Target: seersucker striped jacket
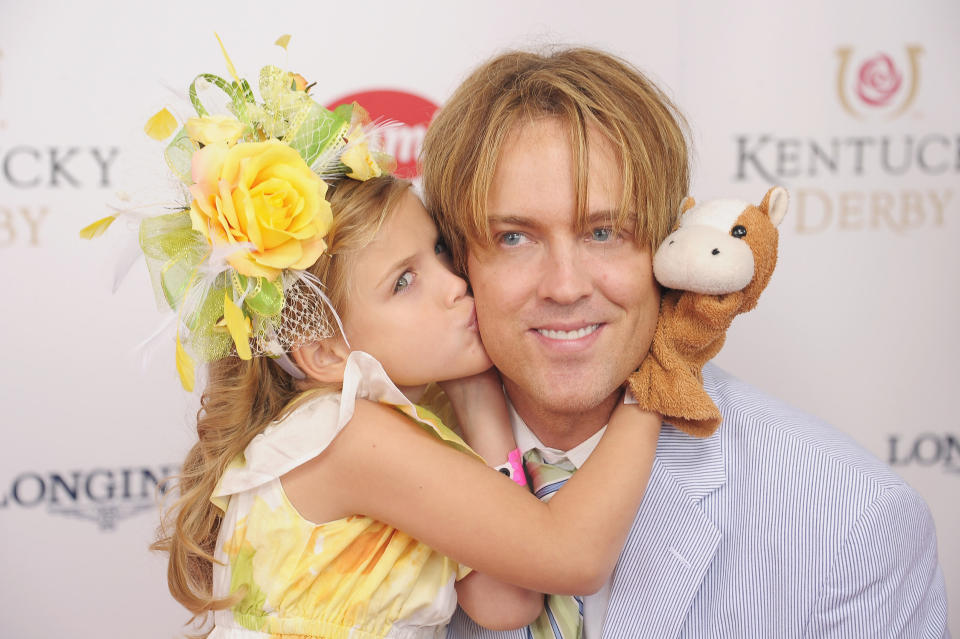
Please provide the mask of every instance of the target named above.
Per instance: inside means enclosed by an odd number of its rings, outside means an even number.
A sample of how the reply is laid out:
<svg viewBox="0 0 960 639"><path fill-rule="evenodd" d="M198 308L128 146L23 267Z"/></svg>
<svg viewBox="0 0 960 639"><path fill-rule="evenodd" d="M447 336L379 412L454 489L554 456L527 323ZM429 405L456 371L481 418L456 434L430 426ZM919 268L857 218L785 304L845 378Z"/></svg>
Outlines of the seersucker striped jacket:
<svg viewBox="0 0 960 639"><path fill-rule="evenodd" d="M711 438L695 439L664 425L649 485L612 578L611 596L603 627L603 639L732 637L783 639L797 637L866 638L895 637L948 638L944 581L938 562L934 524L924 500L890 469L835 429L755 390L710 364L704 370L704 386L722 412L723 424ZM459 608L448 630L448 639L525 639L525 631L495 632L476 627Z"/></svg>

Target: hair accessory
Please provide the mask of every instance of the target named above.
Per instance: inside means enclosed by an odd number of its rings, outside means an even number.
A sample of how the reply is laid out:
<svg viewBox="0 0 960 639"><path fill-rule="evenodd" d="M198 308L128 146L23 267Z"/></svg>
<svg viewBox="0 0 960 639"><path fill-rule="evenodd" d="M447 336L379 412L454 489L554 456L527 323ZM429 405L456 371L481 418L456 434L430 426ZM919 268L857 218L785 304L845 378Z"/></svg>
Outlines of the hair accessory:
<svg viewBox="0 0 960 639"><path fill-rule="evenodd" d="M193 391L195 357L206 363L234 353L244 360L261 354L271 357L295 377L298 371L285 353L305 343L335 335L330 316L343 328L318 279L306 271L327 248L325 239L333 222L325 181L347 177L364 181L395 169L391 156L370 150L368 142L372 128L367 113L356 103L328 110L309 96L310 87L302 76L267 65L259 73L259 101L247 80L239 77L218 36L232 82L210 73L199 74L189 86L189 99L197 115L180 124L166 108L149 119L143 130L157 141L170 139L164 152L165 163L183 186L187 202L176 211L142 218L139 225L139 244L147 264L159 304L176 312L176 364L183 388ZM122 211L86 226L79 234L88 240L103 234L118 216L133 211ZM209 108L211 90L226 96L225 112L212 114ZM282 36L276 43L285 48L290 36Z"/></svg>

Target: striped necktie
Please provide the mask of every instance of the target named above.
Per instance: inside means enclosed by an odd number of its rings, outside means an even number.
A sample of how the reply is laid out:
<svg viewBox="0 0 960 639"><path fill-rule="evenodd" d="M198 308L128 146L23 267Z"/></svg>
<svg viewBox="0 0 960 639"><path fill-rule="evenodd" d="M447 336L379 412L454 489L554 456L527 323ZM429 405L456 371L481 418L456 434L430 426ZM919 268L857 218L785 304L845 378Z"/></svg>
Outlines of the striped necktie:
<svg viewBox="0 0 960 639"><path fill-rule="evenodd" d="M527 639L581 639L583 635L583 598L579 596L555 595L546 595L544 602L544 609L539 616L527 629ZM524 454L525 465L535 496L542 501L548 501L553 495L566 482L576 469L574 465L565 459L555 464L545 462L537 449L533 449Z"/></svg>

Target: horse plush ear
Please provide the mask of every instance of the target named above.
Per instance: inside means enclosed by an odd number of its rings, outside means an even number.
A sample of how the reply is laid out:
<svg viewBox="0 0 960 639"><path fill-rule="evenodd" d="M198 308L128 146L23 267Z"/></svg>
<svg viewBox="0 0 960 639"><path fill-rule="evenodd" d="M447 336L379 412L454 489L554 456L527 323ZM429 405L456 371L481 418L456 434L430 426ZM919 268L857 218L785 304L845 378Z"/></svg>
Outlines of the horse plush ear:
<svg viewBox="0 0 960 639"><path fill-rule="evenodd" d="M686 196L682 201L680 207L680 211L679 211L681 215L690 209L694 207L696 203L694 198L691 196Z"/></svg>
<svg viewBox="0 0 960 639"><path fill-rule="evenodd" d="M783 219L787 211L789 199L788 193L783 187L775 186L768 191L761 203L760 208L766 212L774 226L777 227Z"/></svg>

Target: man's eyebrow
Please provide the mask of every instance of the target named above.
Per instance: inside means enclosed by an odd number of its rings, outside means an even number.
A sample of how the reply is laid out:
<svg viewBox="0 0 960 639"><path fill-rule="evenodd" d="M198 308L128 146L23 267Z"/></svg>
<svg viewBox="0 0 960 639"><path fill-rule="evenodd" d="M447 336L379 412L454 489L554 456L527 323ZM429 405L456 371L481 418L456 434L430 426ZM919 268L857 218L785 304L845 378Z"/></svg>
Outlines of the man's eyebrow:
<svg viewBox="0 0 960 639"><path fill-rule="evenodd" d="M588 223L605 222L616 220L618 216L618 211L610 209L604 210L593 211L588 214L586 220Z"/></svg>
<svg viewBox="0 0 960 639"><path fill-rule="evenodd" d="M512 214L497 215L496 214L488 216L488 224L491 225L497 224L504 225L516 226L533 227L540 226L541 222L535 217Z"/></svg>
<svg viewBox="0 0 960 639"><path fill-rule="evenodd" d="M493 214L488 217L488 224L492 226L495 225L516 226L536 228L543 224L536 216L526 216L514 214ZM590 212L585 221L587 225L617 222L619 215L619 211L612 209L604 209ZM622 221L624 226L632 226L636 216L628 213Z"/></svg>
<svg viewBox="0 0 960 639"><path fill-rule="evenodd" d="M587 216L586 225L603 224L610 224L619 225L618 228L623 229L632 229L636 228L637 222L637 215L629 210L625 215L621 217L620 210L601 210L592 212Z"/></svg>

